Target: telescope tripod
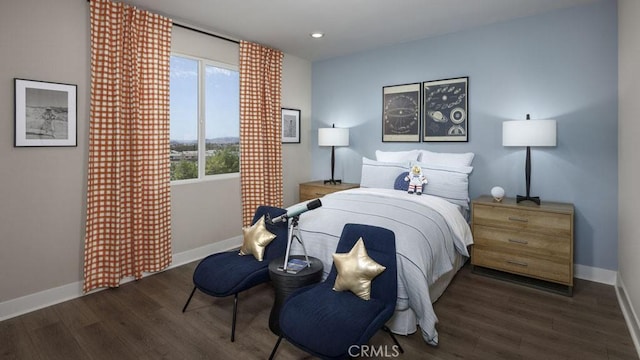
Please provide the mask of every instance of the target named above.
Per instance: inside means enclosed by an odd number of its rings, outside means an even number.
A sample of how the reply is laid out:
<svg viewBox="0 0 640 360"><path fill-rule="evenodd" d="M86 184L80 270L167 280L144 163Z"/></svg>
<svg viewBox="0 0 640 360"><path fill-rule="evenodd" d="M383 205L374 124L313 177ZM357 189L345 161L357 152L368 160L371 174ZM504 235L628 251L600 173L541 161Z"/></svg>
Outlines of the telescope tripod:
<svg viewBox="0 0 640 360"><path fill-rule="evenodd" d="M298 241L302 246L307 265L307 267L312 267L307 254L306 248L302 239L300 231L298 227L299 215L295 215L289 219L289 225L287 245L283 266L278 268L278 269L286 272L292 243L294 239Z"/></svg>

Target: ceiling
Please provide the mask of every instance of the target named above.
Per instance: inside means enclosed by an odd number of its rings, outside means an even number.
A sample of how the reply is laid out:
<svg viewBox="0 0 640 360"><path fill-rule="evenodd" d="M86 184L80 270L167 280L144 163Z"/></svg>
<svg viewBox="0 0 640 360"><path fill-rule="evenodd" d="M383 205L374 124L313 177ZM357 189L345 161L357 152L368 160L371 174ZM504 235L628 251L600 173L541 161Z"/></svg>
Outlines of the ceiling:
<svg viewBox="0 0 640 360"><path fill-rule="evenodd" d="M435 36L516 18L534 15L561 8L590 3L597 0L179 0L124 0L124 2L170 17L177 23L194 27L234 39L256 42L311 61L321 60L376 48ZM320 39L312 39L309 34L316 31L324 32L326 36Z"/></svg>

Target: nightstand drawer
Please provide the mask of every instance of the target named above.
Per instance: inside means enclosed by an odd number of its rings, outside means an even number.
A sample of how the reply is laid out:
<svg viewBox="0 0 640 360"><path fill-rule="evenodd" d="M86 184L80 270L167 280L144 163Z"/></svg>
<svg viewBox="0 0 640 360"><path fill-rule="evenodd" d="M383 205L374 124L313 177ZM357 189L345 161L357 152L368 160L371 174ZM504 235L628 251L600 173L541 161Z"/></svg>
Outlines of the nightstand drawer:
<svg viewBox="0 0 640 360"><path fill-rule="evenodd" d="M474 225L474 246L479 247L490 247L493 251L518 255L518 254L546 259L551 259L555 261L568 262L571 251L571 239L569 236L563 237L558 237L537 233L533 233L520 230L516 230L497 228L480 225Z"/></svg>
<svg viewBox="0 0 640 360"><path fill-rule="evenodd" d="M572 273L568 262L562 263L536 258L503 253L477 247L473 249L472 263L476 265L528 276L544 280L549 280L564 284L571 286L573 285Z"/></svg>
<svg viewBox="0 0 640 360"><path fill-rule="evenodd" d="M572 236L572 220L571 215L523 209L475 204L473 208L473 218L474 224L495 227L514 229L549 234L555 236Z"/></svg>

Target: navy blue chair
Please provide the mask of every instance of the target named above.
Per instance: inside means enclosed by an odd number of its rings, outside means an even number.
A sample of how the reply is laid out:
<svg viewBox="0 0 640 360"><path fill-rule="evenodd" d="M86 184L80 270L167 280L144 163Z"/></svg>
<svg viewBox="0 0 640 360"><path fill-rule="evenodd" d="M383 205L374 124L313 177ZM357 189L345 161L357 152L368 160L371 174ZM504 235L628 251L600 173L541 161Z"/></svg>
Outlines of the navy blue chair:
<svg viewBox="0 0 640 360"><path fill-rule="evenodd" d="M263 261L257 261L253 255L239 256L237 250L212 254L202 260L197 266L193 275L194 288L182 310L184 313L197 289L208 295L216 297L226 297L234 294L233 321L232 319L231 341L235 341L235 331L238 297L238 293L270 280L268 266L271 260L283 256L286 250L288 234L287 222L272 224L267 221L266 225L268 230L277 236L264 250ZM256 211L252 223L257 222L264 214L272 218L285 214L286 210L281 208L266 206L259 206Z"/></svg>
<svg viewBox="0 0 640 360"><path fill-rule="evenodd" d="M387 331L400 352L404 352L397 340L385 324L392 316L396 307L397 287L397 269L395 239L394 233L387 229L366 225L346 224L344 228L335 253L348 253L359 238L363 238L368 255L378 263L386 267L384 271L371 281L371 300L364 300L349 291L336 292L332 289L338 273L334 264L325 282L300 289L289 296L282 307L279 322L281 333L269 358L272 360L283 338L306 352L323 359L339 359L358 356L361 345L366 345L371 337L380 329Z"/></svg>

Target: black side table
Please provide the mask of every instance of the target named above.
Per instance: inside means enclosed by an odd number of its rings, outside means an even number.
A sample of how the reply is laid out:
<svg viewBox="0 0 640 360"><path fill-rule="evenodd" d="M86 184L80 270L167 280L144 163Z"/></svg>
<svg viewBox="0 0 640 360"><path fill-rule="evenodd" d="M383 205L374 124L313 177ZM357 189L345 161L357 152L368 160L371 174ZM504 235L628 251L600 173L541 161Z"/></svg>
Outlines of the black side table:
<svg viewBox="0 0 640 360"><path fill-rule="evenodd" d="M316 283L321 281L323 272L323 264L319 259L312 257L308 257L312 267L307 267L296 273L288 273L278 268L283 266L284 260L284 256L270 261L269 268L270 277L275 289L275 299L274 304L271 310L269 321L269 328L275 335L280 335L279 318L280 310L286 299L292 292L302 287ZM302 255L291 255L289 259L295 258L304 260L306 258Z"/></svg>

